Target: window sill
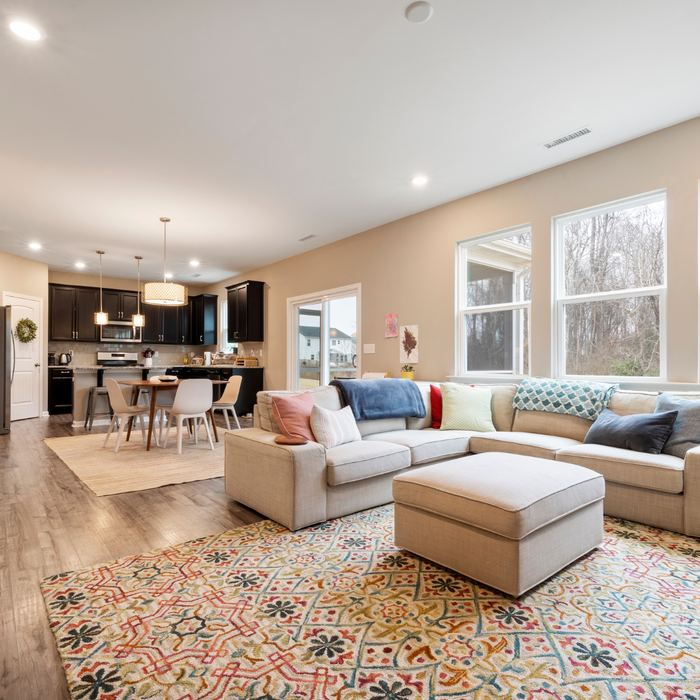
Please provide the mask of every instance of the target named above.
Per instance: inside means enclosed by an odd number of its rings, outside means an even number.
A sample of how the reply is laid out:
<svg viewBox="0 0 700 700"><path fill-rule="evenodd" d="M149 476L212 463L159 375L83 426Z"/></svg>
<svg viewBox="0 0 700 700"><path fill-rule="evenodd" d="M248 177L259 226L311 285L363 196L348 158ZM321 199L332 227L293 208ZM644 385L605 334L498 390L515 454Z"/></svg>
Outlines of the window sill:
<svg viewBox="0 0 700 700"><path fill-rule="evenodd" d="M604 383L614 383L619 384L621 390L646 391L666 391L679 392L683 391L700 392L700 384L696 383L672 382L659 378L631 378L627 380L622 377L618 378L614 377L580 376L582 377L560 377L556 378L566 381L578 380L585 381L596 381ZM486 374L475 374L473 375L449 376L448 381L457 383L474 384L482 383L489 384L517 384L529 376L520 375Z"/></svg>

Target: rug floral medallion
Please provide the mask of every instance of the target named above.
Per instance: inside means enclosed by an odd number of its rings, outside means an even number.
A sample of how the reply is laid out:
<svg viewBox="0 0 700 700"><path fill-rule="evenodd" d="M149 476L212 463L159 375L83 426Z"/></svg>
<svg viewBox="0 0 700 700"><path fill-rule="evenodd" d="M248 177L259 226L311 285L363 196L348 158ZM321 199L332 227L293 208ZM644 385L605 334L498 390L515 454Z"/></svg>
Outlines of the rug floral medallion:
<svg viewBox="0 0 700 700"><path fill-rule="evenodd" d="M72 696L76 700L178 699L195 700L378 700L457 699L578 700L604 698L624 700L700 700L700 541L682 535L607 518L605 544L517 601L393 546L393 508L385 506L292 533L271 520L81 571L56 575L42 582L43 593Z"/></svg>

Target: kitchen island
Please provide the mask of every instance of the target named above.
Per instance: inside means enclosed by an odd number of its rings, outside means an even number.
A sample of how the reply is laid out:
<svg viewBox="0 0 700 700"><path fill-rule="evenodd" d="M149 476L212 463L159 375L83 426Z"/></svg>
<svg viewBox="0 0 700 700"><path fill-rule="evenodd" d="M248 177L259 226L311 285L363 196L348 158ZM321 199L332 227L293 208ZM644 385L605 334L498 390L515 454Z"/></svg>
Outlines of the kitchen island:
<svg viewBox="0 0 700 700"><path fill-rule="evenodd" d="M93 364L76 364L75 366L67 365L65 369L72 369L74 373L73 427L83 427L85 423L89 391L92 386L103 386L105 377L120 380L130 380L147 379L164 374L173 374L182 378L205 378L226 380L233 375L239 375L243 377L238 399L235 405L237 414L243 416L252 413L258 391L263 391L263 367L237 367L233 365L212 365L208 366L186 365L154 365L147 367L143 365L121 366L109 366ZM99 396L97 408L98 413L107 411L107 399ZM93 425L110 423L106 416L94 419ZM123 388L126 402L131 403L131 389ZM222 390L218 385L214 387L214 400L218 399Z"/></svg>

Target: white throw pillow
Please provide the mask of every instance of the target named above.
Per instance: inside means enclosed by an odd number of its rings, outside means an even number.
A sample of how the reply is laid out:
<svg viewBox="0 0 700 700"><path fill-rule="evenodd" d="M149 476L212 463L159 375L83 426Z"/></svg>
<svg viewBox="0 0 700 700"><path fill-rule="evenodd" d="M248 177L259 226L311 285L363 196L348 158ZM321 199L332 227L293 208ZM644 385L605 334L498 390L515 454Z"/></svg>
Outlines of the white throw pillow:
<svg viewBox="0 0 700 700"><path fill-rule="evenodd" d="M337 411L325 409L316 404L312 409L310 420L312 431L317 441L327 449L351 442L360 441L361 437L354 415L350 406Z"/></svg>

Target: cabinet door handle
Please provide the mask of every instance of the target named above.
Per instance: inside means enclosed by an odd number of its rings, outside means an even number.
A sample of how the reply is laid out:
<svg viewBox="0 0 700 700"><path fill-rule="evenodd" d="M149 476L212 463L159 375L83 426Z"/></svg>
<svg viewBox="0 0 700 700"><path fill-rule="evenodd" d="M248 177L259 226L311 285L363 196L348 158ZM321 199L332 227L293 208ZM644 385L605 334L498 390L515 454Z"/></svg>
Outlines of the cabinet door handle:
<svg viewBox="0 0 700 700"><path fill-rule="evenodd" d="M182 339L182 341L180 341L184 343L185 338L183 334Z"/></svg>
<svg viewBox="0 0 700 700"><path fill-rule="evenodd" d="M200 342L203 342L203 337L204 336L200 335Z"/></svg>

